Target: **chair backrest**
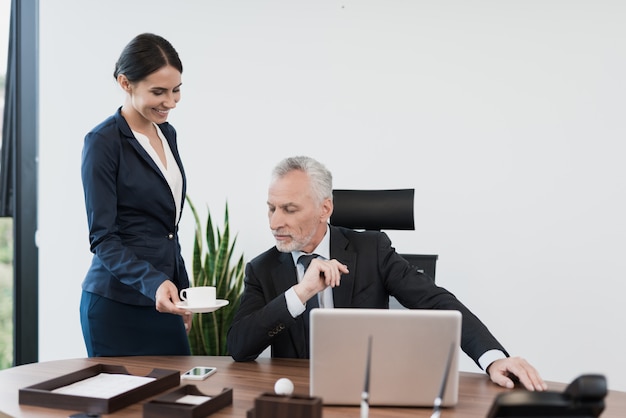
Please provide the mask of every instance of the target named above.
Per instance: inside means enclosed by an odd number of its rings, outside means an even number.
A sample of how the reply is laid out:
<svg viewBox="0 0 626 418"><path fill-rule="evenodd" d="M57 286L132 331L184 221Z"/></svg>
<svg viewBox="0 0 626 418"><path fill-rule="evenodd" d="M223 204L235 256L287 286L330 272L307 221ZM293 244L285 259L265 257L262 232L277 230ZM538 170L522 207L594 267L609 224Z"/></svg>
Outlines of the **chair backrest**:
<svg viewBox="0 0 626 418"><path fill-rule="evenodd" d="M332 225L345 227L353 229L374 230L415 230L414 215L414 203L415 189L407 189L356 190L352 189L334 189L333 194L334 209L330 221ZM436 255L410 254L400 254L419 271L424 273L434 280L437 257Z"/></svg>
<svg viewBox="0 0 626 418"><path fill-rule="evenodd" d="M401 230L414 230L414 189L366 190L334 189L333 194L334 209L331 219L331 225L342 226L353 229L380 230L384 229Z"/></svg>

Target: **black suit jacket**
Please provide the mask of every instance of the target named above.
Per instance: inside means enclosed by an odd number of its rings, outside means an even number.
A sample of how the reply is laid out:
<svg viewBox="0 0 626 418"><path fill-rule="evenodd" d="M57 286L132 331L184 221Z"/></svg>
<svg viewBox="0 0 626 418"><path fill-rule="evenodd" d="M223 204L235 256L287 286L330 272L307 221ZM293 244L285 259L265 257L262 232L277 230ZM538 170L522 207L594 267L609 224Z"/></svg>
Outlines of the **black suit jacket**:
<svg viewBox="0 0 626 418"><path fill-rule="evenodd" d="M507 354L502 346L477 317L473 314L452 294L445 289L437 286L431 278L419 272L395 251L388 236L384 232L368 231L358 232L350 229L330 226L330 256L347 265L349 273L341 277L341 285L333 289L334 308L389 308L389 295L394 296L403 306L413 309L434 309L457 310L463 314L461 348L476 362L480 356L490 349L498 349ZM228 351L236 361L254 360L267 346L271 345L273 357L305 358L307 354L302 316L293 319L287 308L285 291L297 283L297 272L290 253L281 253L274 247L247 263L244 293L228 334Z"/></svg>
<svg viewBox="0 0 626 418"><path fill-rule="evenodd" d="M83 149L81 171L89 229L90 248L94 255L90 268L82 284L84 290L121 302L137 305L154 305L156 289L166 280L170 279L180 288L189 287L189 281L179 246L176 206L169 185L157 165L134 136L129 126L119 110L92 130L85 137ZM183 177L182 209L185 193L185 175L176 144L176 131L168 122L158 125L166 138Z"/></svg>

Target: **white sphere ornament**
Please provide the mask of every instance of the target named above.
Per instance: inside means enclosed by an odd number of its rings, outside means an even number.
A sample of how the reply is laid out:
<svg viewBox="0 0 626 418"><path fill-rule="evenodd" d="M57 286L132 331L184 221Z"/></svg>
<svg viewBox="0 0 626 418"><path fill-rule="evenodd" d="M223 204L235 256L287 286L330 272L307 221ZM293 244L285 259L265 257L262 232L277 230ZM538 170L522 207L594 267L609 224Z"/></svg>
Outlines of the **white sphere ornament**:
<svg viewBox="0 0 626 418"><path fill-rule="evenodd" d="M294 385L292 381L290 379L286 378L281 378L276 381L276 382L274 386L274 390L277 395L290 395L293 393L294 389Z"/></svg>

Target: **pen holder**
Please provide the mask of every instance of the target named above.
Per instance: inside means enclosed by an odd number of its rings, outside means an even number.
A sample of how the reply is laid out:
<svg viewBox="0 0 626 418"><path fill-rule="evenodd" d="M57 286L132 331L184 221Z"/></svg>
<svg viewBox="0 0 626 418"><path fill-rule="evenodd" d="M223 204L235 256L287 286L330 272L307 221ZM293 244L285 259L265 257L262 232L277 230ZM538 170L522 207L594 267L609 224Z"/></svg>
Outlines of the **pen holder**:
<svg viewBox="0 0 626 418"><path fill-rule="evenodd" d="M318 397L312 397L296 395L287 396L285 395L278 395L271 393L263 393L255 399L255 407L247 412L247 418L322 418L322 399Z"/></svg>

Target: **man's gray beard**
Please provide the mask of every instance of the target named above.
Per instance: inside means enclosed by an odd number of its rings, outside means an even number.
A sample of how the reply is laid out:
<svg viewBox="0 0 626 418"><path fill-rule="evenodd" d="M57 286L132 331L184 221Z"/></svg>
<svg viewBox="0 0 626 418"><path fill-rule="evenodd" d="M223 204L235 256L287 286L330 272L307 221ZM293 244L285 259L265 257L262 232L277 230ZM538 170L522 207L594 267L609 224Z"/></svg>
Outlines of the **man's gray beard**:
<svg viewBox="0 0 626 418"><path fill-rule="evenodd" d="M300 250L298 242L292 241L294 242L292 242L288 244L281 244L277 243L276 246L277 250L280 252L286 253L290 253L294 251L298 251Z"/></svg>
<svg viewBox="0 0 626 418"><path fill-rule="evenodd" d="M302 240L293 240L288 244L280 244L277 240L276 247L279 252L288 253L296 251L302 251L303 248L310 243L312 239L315 234L315 229L310 235L306 237Z"/></svg>

